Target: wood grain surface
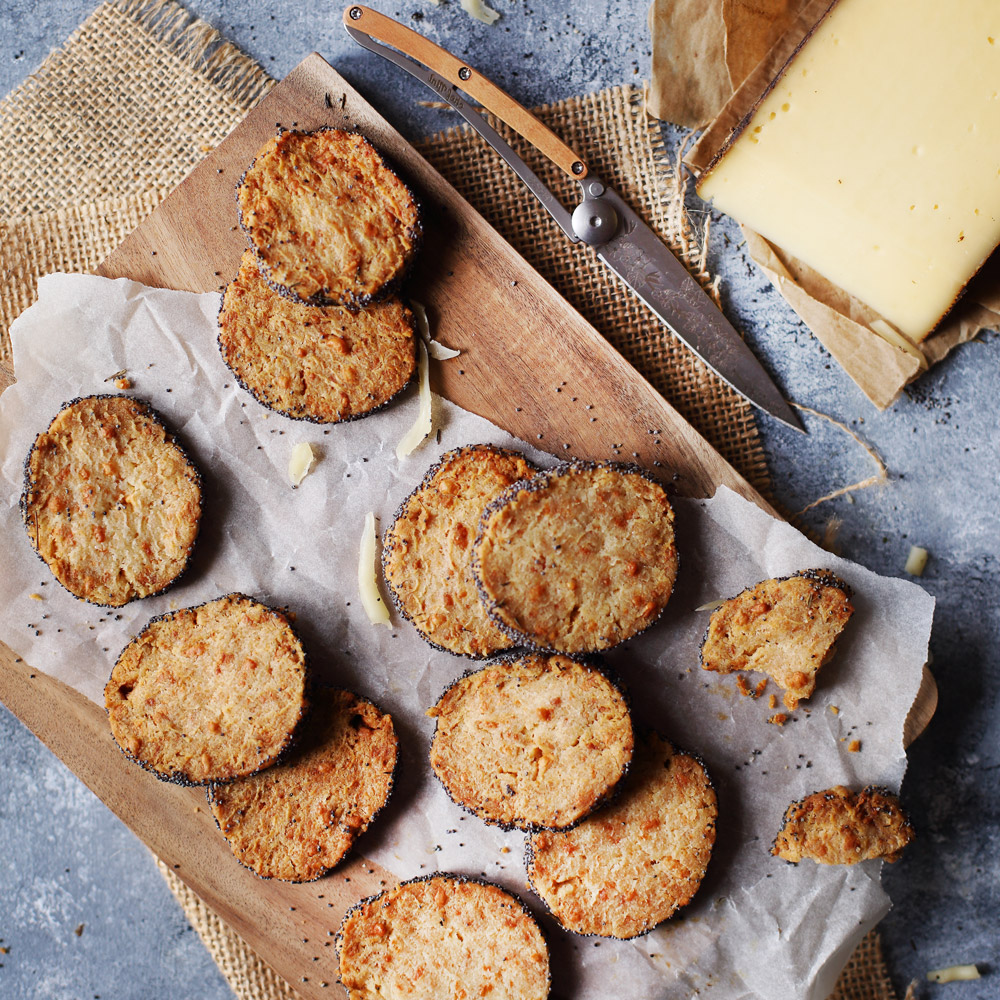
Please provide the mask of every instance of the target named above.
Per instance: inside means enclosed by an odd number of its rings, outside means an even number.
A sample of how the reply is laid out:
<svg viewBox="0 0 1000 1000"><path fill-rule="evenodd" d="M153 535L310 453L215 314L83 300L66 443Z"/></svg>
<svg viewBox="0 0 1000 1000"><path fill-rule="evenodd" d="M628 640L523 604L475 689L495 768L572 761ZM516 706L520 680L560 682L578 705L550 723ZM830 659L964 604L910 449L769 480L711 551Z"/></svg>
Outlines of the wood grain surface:
<svg viewBox="0 0 1000 1000"><path fill-rule="evenodd" d="M150 285L195 291L219 290L237 270L245 242L237 226L234 185L276 126L307 128L329 125L359 128L390 156L423 201L428 238L409 293L426 304L436 336L463 352L460 363L434 366L433 387L447 398L555 454L604 459L612 455L671 472L680 495L709 496L723 483L768 510L767 504L588 323L559 296L323 59L314 53L297 67L98 269L106 277L129 277ZM330 877L304 886L261 880L235 863L206 807L203 792L164 784L128 762L112 742L102 708L24 663L8 647L0 647L0 699L305 999L340 995L332 936L348 904L397 880L389 873L354 855ZM925 725L937 696L928 673L929 684L911 715L911 736ZM0 392L13 375L0 369Z"/></svg>
<svg viewBox="0 0 1000 1000"><path fill-rule="evenodd" d="M721 483L767 508L765 502L645 380L383 119L320 56L313 54L297 67L102 264L98 272L109 277L130 277L149 285L202 292L220 289L237 271L246 242L237 225L234 185L276 127L314 128L324 125L360 129L392 160L420 198L424 212L425 245L406 292L427 307L435 337L463 352L460 365L433 365L433 388L454 402L553 454L605 459L613 455L648 466L669 469L681 495L710 496Z"/></svg>

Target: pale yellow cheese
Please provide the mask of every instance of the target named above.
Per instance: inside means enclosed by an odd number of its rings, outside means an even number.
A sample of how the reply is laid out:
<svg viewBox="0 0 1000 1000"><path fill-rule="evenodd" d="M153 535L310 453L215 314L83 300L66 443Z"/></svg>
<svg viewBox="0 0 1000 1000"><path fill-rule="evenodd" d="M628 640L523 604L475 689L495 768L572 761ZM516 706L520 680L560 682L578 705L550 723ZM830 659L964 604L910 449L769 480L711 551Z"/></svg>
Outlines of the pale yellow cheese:
<svg viewBox="0 0 1000 1000"><path fill-rule="evenodd" d="M786 67L745 128L698 182L700 195L869 305L912 340L919 341L930 332L1000 241L1000 0L840 0Z"/></svg>

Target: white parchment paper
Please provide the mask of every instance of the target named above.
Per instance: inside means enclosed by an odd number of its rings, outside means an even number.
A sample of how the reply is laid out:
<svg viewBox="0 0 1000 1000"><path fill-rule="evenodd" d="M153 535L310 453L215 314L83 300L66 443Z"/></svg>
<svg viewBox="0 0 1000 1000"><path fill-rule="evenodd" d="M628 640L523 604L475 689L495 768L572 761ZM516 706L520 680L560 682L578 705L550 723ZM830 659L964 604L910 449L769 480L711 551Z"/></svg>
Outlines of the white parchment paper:
<svg viewBox="0 0 1000 1000"><path fill-rule="evenodd" d="M152 616L238 590L292 610L316 669L329 680L371 697L394 716L404 758L391 806L358 845L363 854L404 878L436 870L485 875L522 895L539 914L543 908L527 889L522 860L523 836L487 826L452 804L425 762L434 723L424 713L470 662L429 648L406 622L373 627L364 615L356 589L357 552L364 515L372 509L385 529L401 501L441 452L466 443L518 444L490 423L436 398L440 441L430 438L406 460L398 461L393 449L416 415L416 393L369 419L327 428L271 414L240 389L217 352L215 326L218 297L144 288L133 281L55 274L41 279L39 300L11 330L18 381L0 399L4 555L0 583L0 637L29 662L101 702L104 683L121 648ZM631 692L636 719L704 757L719 795L718 842L702 891L682 915L632 943L573 936L543 915L553 952L553 994L595 1000L623 993L637 1000L687 996L696 988L718 998L825 999L851 949L888 909L877 861L851 867L789 866L768 854L788 802L836 783L899 785L904 772L903 723L917 692L926 654L934 601L910 581L883 578L828 553L723 488L713 500L676 502L681 569L678 587L660 624L609 656ZM34 439L64 403L79 395L116 390L105 379L126 369L134 393L165 415L205 477L205 517L192 566L178 587L113 612L88 605L65 593L30 548L17 509L24 459ZM739 696L734 678L702 672L697 652L708 614L693 609L766 578L812 567L829 567L854 587L856 612L833 660L820 674L818 690L782 727L768 724L767 693L759 700ZM321 458L298 490L288 485L287 463L294 444L310 441ZM545 465L553 459L520 445ZM852 739L861 740L861 752L847 752Z"/></svg>

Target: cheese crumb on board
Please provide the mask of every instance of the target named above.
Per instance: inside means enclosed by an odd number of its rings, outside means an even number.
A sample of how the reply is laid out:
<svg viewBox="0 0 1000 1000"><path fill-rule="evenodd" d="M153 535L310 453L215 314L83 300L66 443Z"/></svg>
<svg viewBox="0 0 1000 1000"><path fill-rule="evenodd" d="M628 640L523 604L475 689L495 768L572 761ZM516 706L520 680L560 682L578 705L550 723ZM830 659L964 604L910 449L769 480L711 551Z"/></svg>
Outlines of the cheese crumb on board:
<svg viewBox="0 0 1000 1000"><path fill-rule="evenodd" d="M1000 104L996 93L1000 69L1000 6L993 0L963 0L960 15L938 0L839 0L789 62L743 128L710 165L697 185L700 194L880 313L893 327L914 342L922 340L934 327L1000 241Z"/></svg>

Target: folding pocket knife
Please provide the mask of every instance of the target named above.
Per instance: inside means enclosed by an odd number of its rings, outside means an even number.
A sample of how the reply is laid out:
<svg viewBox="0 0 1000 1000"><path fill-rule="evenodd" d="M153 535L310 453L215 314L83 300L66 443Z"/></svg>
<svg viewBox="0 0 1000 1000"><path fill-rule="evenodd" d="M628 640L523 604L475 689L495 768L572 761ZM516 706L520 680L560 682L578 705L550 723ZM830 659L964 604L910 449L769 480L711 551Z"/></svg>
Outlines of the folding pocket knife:
<svg viewBox="0 0 1000 1000"><path fill-rule="evenodd" d="M417 32L363 5L346 7L343 18L347 32L359 45L389 60L433 90L437 96L455 109L509 164L573 243L585 243L683 343L746 400L798 431L805 428L755 356L692 275L619 194L597 177L577 154L535 116L479 72ZM459 91L464 92L527 140L581 186L581 201L570 213L476 107L468 103Z"/></svg>

